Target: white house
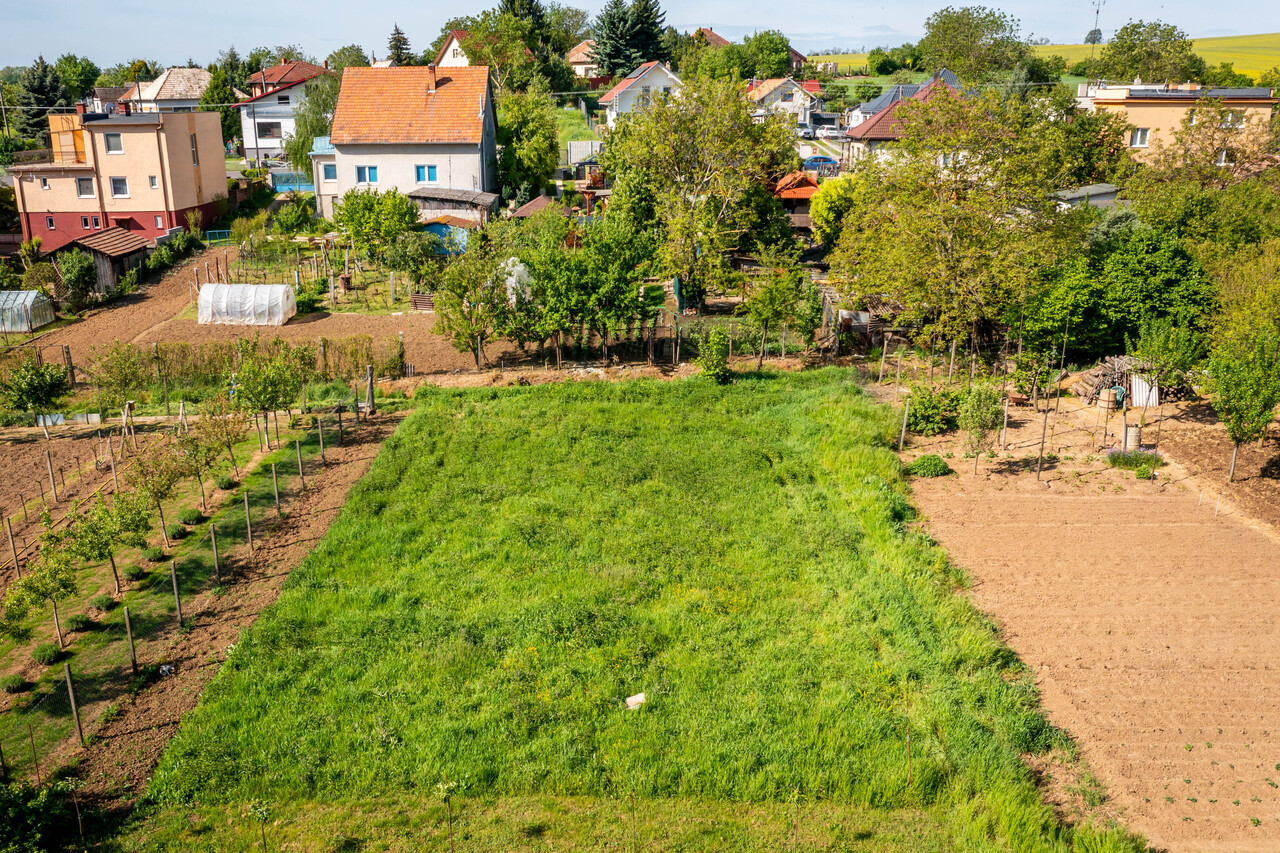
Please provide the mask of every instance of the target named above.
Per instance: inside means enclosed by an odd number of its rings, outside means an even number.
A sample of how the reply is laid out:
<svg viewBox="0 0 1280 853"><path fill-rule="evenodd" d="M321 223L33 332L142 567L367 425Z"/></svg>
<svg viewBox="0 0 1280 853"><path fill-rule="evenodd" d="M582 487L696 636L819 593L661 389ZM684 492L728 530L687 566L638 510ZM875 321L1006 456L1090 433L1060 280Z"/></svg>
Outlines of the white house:
<svg viewBox="0 0 1280 853"><path fill-rule="evenodd" d="M131 103L132 109L137 112L191 112L196 110L212 76L210 72L202 68L183 68L169 68L155 80L136 84L136 91L131 91L123 97ZM244 97L244 93L235 92L237 98Z"/></svg>
<svg viewBox="0 0 1280 853"><path fill-rule="evenodd" d="M573 70L576 76L580 78L590 78L598 76L598 65L594 57L595 41L591 39L586 39L570 49L564 58Z"/></svg>
<svg viewBox="0 0 1280 853"><path fill-rule="evenodd" d="M653 61L642 64L611 89L599 103L606 108L606 125L614 128L619 117L646 106L656 94L669 94L679 89L681 81L664 63Z"/></svg>
<svg viewBox="0 0 1280 853"><path fill-rule="evenodd" d="M311 81L329 72L324 68L305 62L289 62L265 69L251 76L248 81L253 96L238 104L245 157L249 162L257 162L282 156L284 138L293 134L295 129L294 111Z"/></svg>
<svg viewBox="0 0 1280 853"><path fill-rule="evenodd" d="M467 36L467 30L451 30L436 56L435 65L439 67L462 67L469 66L469 60L461 43Z"/></svg>
<svg viewBox="0 0 1280 853"><path fill-rule="evenodd" d="M414 66L382 68L345 68L329 139L317 139L312 154L318 213L331 219L335 203L353 188L385 191L394 188L414 198L420 209L420 220L427 224L443 216L482 222L497 203L496 144L496 115L487 66L461 67Z"/></svg>
<svg viewBox="0 0 1280 853"><path fill-rule="evenodd" d="M810 112L816 109L817 99L801 84L788 77L768 79L759 81L748 90L748 97L759 110L792 115L796 124L809 124Z"/></svg>

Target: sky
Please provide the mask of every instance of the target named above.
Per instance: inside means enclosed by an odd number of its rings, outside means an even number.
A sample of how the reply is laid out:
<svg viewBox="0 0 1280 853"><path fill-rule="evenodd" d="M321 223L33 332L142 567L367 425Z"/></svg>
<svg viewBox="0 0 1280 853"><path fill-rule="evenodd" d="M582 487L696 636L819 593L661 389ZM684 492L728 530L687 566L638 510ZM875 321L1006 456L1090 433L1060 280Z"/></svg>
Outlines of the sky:
<svg viewBox="0 0 1280 853"><path fill-rule="evenodd" d="M190 58L203 65L232 43L243 54L254 46L296 43L319 58L353 41L378 55L385 55L387 34L397 22L418 51L430 45L448 18L473 13L496 4L496 0L456 0L446 3L417 0L375 0L367 6L347 0L287 0L266 4L118 0L105 6L102 0L0 0L0 66L29 64L39 53L51 61L65 52L87 55L103 68L141 55L167 65L184 64ZM800 52L813 53L836 46L857 50L918 40L927 17L950 0L902 0L892 3L852 3L845 0L810 0L795 4L749 0L666 0L667 22L684 31L707 26L736 42L758 29L781 29ZM1110 0L1102 8L1100 26L1106 36L1131 19L1160 19L1180 27L1192 37L1244 34L1280 29L1273 0L1236 0L1223 6L1190 0L1139 3ZM1019 18L1024 34L1058 43L1080 43L1093 24L1094 10L1089 0L1049 3L1018 0L985 3ZM576 5L596 14L605 0L568 0L567 5Z"/></svg>

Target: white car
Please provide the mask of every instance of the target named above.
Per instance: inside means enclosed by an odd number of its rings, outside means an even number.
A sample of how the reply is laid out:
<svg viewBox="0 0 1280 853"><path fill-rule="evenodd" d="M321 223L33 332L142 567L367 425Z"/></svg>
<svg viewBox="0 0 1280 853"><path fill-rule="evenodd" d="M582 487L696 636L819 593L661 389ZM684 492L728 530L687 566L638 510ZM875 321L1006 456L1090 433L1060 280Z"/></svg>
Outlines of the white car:
<svg viewBox="0 0 1280 853"><path fill-rule="evenodd" d="M845 137L845 130L837 126L823 126L818 129L817 134L819 138L826 139L836 139Z"/></svg>

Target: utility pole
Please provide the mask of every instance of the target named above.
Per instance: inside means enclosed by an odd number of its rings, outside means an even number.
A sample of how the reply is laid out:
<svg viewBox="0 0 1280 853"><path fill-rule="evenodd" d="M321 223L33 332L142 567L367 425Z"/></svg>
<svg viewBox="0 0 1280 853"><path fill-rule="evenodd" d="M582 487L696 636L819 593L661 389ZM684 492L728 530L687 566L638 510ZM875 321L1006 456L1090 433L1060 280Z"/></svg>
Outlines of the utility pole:
<svg viewBox="0 0 1280 853"><path fill-rule="evenodd" d="M0 116L3 120L3 124L5 136L8 137L10 133L9 124L7 118L7 107L4 96L4 87L2 83L0 83Z"/></svg>

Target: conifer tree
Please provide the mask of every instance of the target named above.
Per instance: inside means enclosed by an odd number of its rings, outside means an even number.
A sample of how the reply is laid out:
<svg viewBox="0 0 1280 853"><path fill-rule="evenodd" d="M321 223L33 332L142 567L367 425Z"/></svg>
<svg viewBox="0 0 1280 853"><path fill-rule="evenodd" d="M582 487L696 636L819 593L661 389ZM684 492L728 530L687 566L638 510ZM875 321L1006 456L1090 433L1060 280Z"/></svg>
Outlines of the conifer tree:
<svg viewBox="0 0 1280 853"><path fill-rule="evenodd" d="M389 59L400 66L413 64L415 58L410 48L409 40L403 31L395 24L388 41Z"/></svg>
<svg viewBox="0 0 1280 853"><path fill-rule="evenodd" d="M631 9L624 5L623 0L609 0L597 18L594 26L595 42L593 56L602 73L608 76L625 76L643 61L635 51L636 22Z"/></svg>
<svg viewBox="0 0 1280 853"><path fill-rule="evenodd" d="M638 57L640 62L655 61L666 62L670 59L663 38L665 23L665 14L657 0L634 0L629 10L633 21L633 53Z"/></svg>
<svg viewBox="0 0 1280 853"><path fill-rule="evenodd" d="M65 86L60 75L54 66L46 62L42 55L31 66L23 70L19 79L19 89L16 106L21 107L10 115L16 136L45 140L48 133L47 115L52 107L67 107L69 102Z"/></svg>

